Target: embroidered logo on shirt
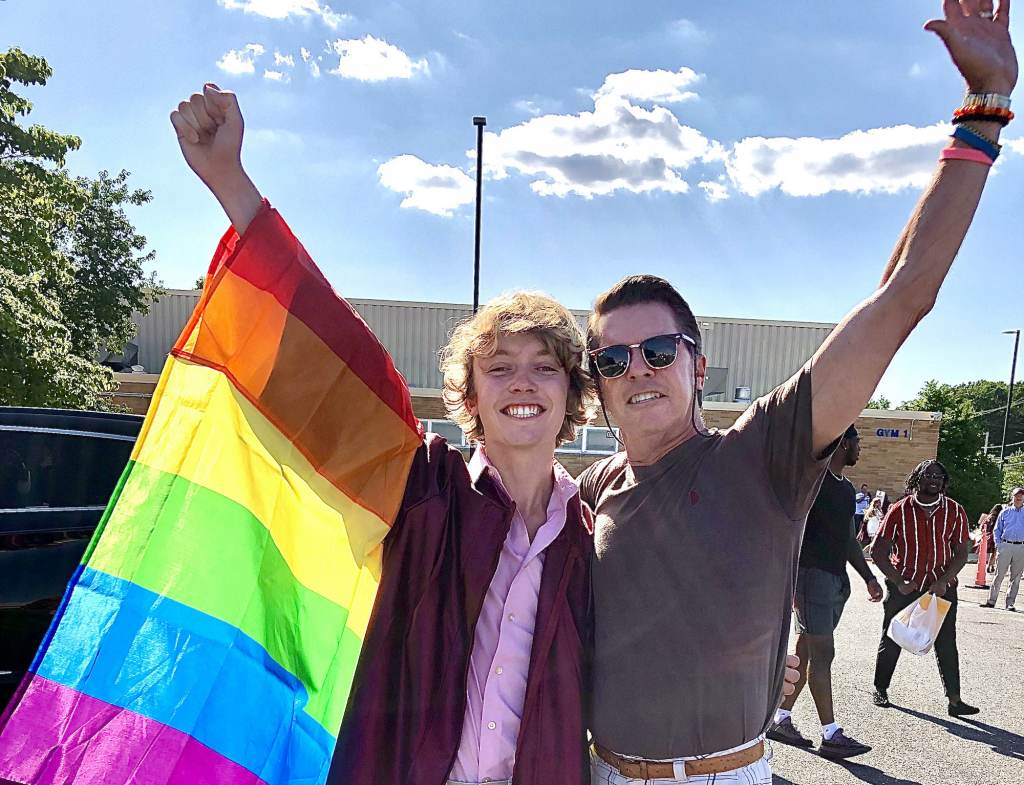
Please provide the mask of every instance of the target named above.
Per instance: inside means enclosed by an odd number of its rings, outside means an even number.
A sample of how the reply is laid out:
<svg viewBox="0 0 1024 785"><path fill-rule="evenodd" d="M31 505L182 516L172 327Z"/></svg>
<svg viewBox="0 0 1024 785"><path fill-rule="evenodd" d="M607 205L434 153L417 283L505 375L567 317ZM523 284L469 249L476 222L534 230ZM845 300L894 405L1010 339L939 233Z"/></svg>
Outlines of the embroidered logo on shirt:
<svg viewBox="0 0 1024 785"><path fill-rule="evenodd" d="M700 502L700 497L697 491L692 488L689 494L689 499L691 506L695 506Z"/></svg>

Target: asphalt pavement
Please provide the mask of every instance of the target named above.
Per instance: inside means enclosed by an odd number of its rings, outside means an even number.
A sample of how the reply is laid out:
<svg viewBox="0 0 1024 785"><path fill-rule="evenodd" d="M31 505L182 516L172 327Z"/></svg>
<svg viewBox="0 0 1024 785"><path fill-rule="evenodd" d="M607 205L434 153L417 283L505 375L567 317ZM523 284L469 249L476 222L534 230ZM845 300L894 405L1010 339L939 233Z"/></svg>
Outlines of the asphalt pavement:
<svg viewBox="0 0 1024 785"><path fill-rule="evenodd" d="M876 708L871 701L874 661L881 632L882 604L870 603L862 580L850 569L853 591L836 634L836 659L833 665L833 686L836 720L851 736L874 747L870 752L841 763L826 761L815 753L773 743L775 785L1024 785L1024 586L1017 600L1019 612L1004 611L1007 579L995 610L978 607L987 600L988 591L974 589L976 565L970 564L961 572L957 625L963 700L982 709L980 714L965 718L949 718L934 654L917 656L903 652L889 692L892 708ZM805 688L794 708L794 720L805 736L820 742L820 725L809 691Z"/></svg>

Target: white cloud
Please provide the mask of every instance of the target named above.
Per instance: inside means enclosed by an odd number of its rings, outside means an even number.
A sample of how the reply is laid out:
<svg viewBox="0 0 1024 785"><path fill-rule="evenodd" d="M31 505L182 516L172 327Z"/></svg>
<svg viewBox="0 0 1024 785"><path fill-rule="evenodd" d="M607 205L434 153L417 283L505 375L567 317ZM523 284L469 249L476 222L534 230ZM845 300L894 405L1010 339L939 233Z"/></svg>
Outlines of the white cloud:
<svg viewBox="0 0 1024 785"><path fill-rule="evenodd" d="M461 169L452 166L430 164L415 156L406 154L393 158L378 167L378 175L381 185L395 192L405 194L401 207L423 210L441 216L449 216L459 207L473 202L475 195L475 184L473 179Z"/></svg>
<svg viewBox="0 0 1024 785"><path fill-rule="evenodd" d="M328 72L342 77L368 82L375 82L393 79L409 79L420 73L429 73L429 66L425 59L412 60L404 51L393 45L370 34L361 39L338 39L330 45L334 52L339 55L338 67Z"/></svg>
<svg viewBox="0 0 1024 785"><path fill-rule="evenodd" d="M229 51L215 64L224 72L235 75L253 74L255 70L254 61L265 53L265 49L261 44L249 43L242 49Z"/></svg>
<svg viewBox="0 0 1024 785"><path fill-rule="evenodd" d="M333 30L337 30L341 26L353 21L354 17L350 14L334 12L329 6L323 6L321 13L321 17L324 23Z"/></svg>
<svg viewBox="0 0 1024 785"><path fill-rule="evenodd" d="M539 116L495 134L489 133L485 142L485 167L490 176L500 179L515 171L532 179L531 187L537 194L563 196L574 194L588 198L621 190L639 193L655 191L686 192L690 188L680 173L696 163L721 157L721 149L697 130L683 124L665 107L658 106L648 109L630 103L622 96L638 92L646 96L670 93L668 81L661 75L673 72L625 72L630 77L620 80L609 78L595 96L594 110L577 114L551 114ZM681 80L694 80L696 75L683 74ZM476 150L469 150L466 155L474 158Z"/></svg>
<svg viewBox="0 0 1024 785"><path fill-rule="evenodd" d="M725 184L715 181L703 181L697 184L705 193L707 200L713 202L722 201L728 199L730 195L729 189Z"/></svg>
<svg viewBox="0 0 1024 785"><path fill-rule="evenodd" d="M277 70L265 69L263 75L265 80L276 81L285 84L290 83L290 77L287 73Z"/></svg>
<svg viewBox="0 0 1024 785"><path fill-rule="evenodd" d="M1010 150L1016 154L1024 155L1024 137L1018 137L1020 138L1008 139L1003 140L1003 147Z"/></svg>
<svg viewBox="0 0 1024 785"><path fill-rule="evenodd" d="M775 188L791 196L818 196L835 191L853 193L894 193L907 188L920 188L928 183L934 171L938 154L949 133L949 125L941 123L922 128L905 125L853 131L837 139L749 137L735 144L726 163L727 173L734 186L745 194L755 196Z"/></svg>
<svg viewBox="0 0 1024 785"><path fill-rule="evenodd" d="M300 51L301 60L308 65L310 73L313 78L317 78L321 75L320 68L318 61L323 59L321 55L314 60L311 51L301 46Z"/></svg>
<svg viewBox="0 0 1024 785"><path fill-rule="evenodd" d="M293 55L283 55L276 51L274 53L274 65L279 66L294 67L295 64Z"/></svg>
<svg viewBox="0 0 1024 785"><path fill-rule="evenodd" d="M703 78L690 68L684 67L675 72L664 70L639 70L633 69L618 73L608 75L600 89L593 96L596 101L606 98L613 98L623 101L634 100L645 103L673 103L697 99L697 93L683 89L699 82Z"/></svg>
<svg viewBox="0 0 1024 785"><path fill-rule="evenodd" d="M921 78L925 73L925 69L920 63L914 62L909 70L908 74L910 78Z"/></svg>
<svg viewBox="0 0 1024 785"><path fill-rule="evenodd" d="M334 12L329 6L323 5L317 0L217 0L222 7L231 10L242 10L243 12L277 20L283 20L293 16L300 18L318 17L331 29L336 29L341 25L351 20L351 16Z"/></svg>
<svg viewBox="0 0 1024 785"><path fill-rule="evenodd" d="M542 111L538 105L534 101L523 99L524 100L519 100L514 103L514 108L529 115L536 116L540 115Z"/></svg>
<svg viewBox="0 0 1024 785"><path fill-rule="evenodd" d="M723 201L738 192L753 197L776 189L789 196L819 196L830 193L885 194L926 186L933 174L938 154L950 130L945 122L926 127L901 126L852 131L838 138L745 137L731 146L707 137L699 130L684 124L674 112L659 103L689 100L697 96L687 89L703 77L683 67L677 71L629 71L608 75L599 91L586 93L594 100L593 110L572 114L551 112L544 98L533 96L516 101L514 107L532 116L517 124L486 135L484 145L485 175L496 180L518 175L527 178L534 193L545 196L580 196L587 199L623 191L634 193L687 193L694 183L710 202ZM428 165L413 156L400 156L379 169L382 183L409 196L402 205L447 215L453 207L440 208L422 197L423 187L397 187L399 161L407 183L414 174L422 180L444 170L454 178L448 184L448 192L458 192L456 181L466 189L451 205L469 203L473 182L461 170ZM1007 151L1024 155L1023 138L1006 141ZM469 160L475 159L475 147L465 151Z"/></svg>

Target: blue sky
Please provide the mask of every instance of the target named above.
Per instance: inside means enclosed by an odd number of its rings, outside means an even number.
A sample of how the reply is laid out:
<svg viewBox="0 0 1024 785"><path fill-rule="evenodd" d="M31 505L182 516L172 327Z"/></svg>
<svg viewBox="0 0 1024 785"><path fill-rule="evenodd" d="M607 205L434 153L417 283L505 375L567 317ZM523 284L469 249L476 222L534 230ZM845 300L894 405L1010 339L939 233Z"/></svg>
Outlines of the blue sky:
<svg viewBox="0 0 1024 785"><path fill-rule="evenodd" d="M468 302L472 295L474 114L486 114L482 299L514 287L545 289L571 307L588 308L595 294L630 272L654 272L673 280L700 315L836 322L873 288L943 144L942 123L958 103L963 87L939 40L920 27L940 10L939 0L777 4L745 0L728 3L461 2L429 0L414 3L304 0L106 0L96 3L49 0L6 0L0 7L0 24L9 43L47 58L55 72L48 86L23 91L36 105L31 120L84 139L68 164L78 174L126 168L155 198L132 217L157 253L156 270L166 286L188 288L203 270L227 221L181 158L167 114L207 80L238 92L248 127L243 160L259 188L279 208L340 292L355 297ZM898 355L878 390L896 403L913 396L929 377L951 382L1008 376L1012 339L999 331L1024 326L1016 292L1024 234L1020 213L1024 138L1012 124L1004 139L1023 138L1003 152L969 237L933 311ZM1019 13L1011 29L1022 40Z"/></svg>

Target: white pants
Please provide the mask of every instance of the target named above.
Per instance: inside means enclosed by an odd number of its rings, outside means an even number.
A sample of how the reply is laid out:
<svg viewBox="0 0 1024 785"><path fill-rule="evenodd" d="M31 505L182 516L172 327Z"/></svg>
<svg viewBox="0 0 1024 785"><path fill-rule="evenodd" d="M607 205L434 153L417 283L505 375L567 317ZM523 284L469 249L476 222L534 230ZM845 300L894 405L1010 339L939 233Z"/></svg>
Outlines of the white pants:
<svg viewBox="0 0 1024 785"><path fill-rule="evenodd" d="M765 740L765 754L761 759L741 768L718 774L685 777L685 760L693 760L693 757L672 759L676 777L671 779L644 780L626 777L613 768L591 750L591 785L637 785L644 782L659 783L686 783L690 785L772 785L772 773L770 763L772 756L769 742ZM718 755L739 751L757 743L760 738L746 744L716 753Z"/></svg>
<svg viewBox="0 0 1024 785"><path fill-rule="evenodd" d="M1006 607L1014 606L1021 578L1024 573L1024 544L1014 544L1005 542L998 548L997 571L990 590L989 603L995 605L1004 578L1009 570L1010 578L1006 598Z"/></svg>

